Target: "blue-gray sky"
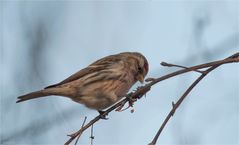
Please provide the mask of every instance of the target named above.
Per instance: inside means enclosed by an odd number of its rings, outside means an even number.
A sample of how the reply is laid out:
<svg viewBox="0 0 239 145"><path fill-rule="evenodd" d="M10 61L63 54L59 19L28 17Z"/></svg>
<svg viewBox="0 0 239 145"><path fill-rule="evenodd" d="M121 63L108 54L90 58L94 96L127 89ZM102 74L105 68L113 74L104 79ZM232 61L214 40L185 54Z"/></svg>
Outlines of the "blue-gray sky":
<svg viewBox="0 0 239 145"><path fill-rule="evenodd" d="M62 80L96 60L107 55L125 51L137 51L143 53L148 59L150 66L148 77L159 77L176 69L159 66L161 61L183 65L190 66L224 58L239 51L239 2L235 0L205 1L171 1L122 1L118 2L108 1L71 1L67 2L45 1L1 1L1 69L0 73L1 77L1 125L0 129L1 143L6 144L62 144L69 138L65 135L75 131L81 126L84 116L88 116L88 120L97 115L96 111L90 110L63 97L50 97L30 101L19 104L15 104L17 96L39 89ZM169 121L157 144L239 144L239 69L238 64L229 64L219 68L206 77L190 94L177 111L173 118ZM171 102L177 100L197 76L196 72L170 79L154 86L145 99L144 98L135 103L133 114L128 110L120 113L112 112L109 116L110 120L97 122L94 127L95 144L146 144L150 142L164 119L171 108ZM78 142L84 144L89 144L90 131L86 131ZM137 83L134 88L141 84Z"/></svg>

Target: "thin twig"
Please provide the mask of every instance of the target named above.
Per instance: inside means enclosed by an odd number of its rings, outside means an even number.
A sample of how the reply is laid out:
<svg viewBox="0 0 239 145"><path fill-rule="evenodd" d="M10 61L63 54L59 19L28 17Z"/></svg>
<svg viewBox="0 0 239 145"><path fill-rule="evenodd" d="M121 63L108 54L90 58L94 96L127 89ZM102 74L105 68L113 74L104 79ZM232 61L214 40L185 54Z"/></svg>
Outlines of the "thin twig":
<svg viewBox="0 0 239 145"><path fill-rule="evenodd" d="M204 73L195 80L185 92L180 98L177 102L176 105L173 101L172 106L173 106L171 110L168 114L164 121L160 127L154 138L151 143L148 144L151 145L155 145L162 131L171 117L172 117L176 110L180 105L186 97L199 82L209 73L221 65L223 64L216 64L212 66L205 71L204 72ZM231 59L235 59L235 62L239 62L239 53L235 53L235 54L223 60L226 60L224 61Z"/></svg>
<svg viewBox="0 0 239 145"><path fill-rule="evenodd" d="M82 124L81 129L83 127L86 121L87 118L86 115ZM68 140L64 145L68 145L69 143L73 141L73 138L72 140ZM78 137L75 143L75 145L76 145L79 138L81 134L77 134ZM71 135L66 135L72 138L73 135L74 137L74 134L69 134Z"/></svg>
<svg viewBox="0 0 239 145"><path fill-rule="evenodd" d="M239 62L239 52L238 52L227 58L222 60L216 61L211 62L207 63L194 66L184 69L179 70L172 73L168 74L156 79L155 80L150 82L149 84L145 85L146 87L147 85L151 86L159 82L170 78L178 75L192 71L204 68L207 68L215 65L232 63ZM238 57L235 57L236 56Z"/></svg>
<svg viewBox="0 0 239 145"><path fill-rule="evenodd" d="M93 135L93 125L92 123L91 130L91 136L90 137L91 141L91 145L93 145L94 136Z"/></svg>
<svg viewBox="0 0 239 145"><path fill-rule="evenodd" d="M173 64L165 62L164 62L159 63L163 66L172 67L185 68L183 69L189 68L181 65L179 65ZM193 71L203 74L204 72L205 71L195 70Z"/></svg>
<svg viewBox="0 0 239 145"><path fill-rule="evenodd" d="M151 87L157 83L175 76L183 74L189 72L204 68L206 68L216 66L218 67L220 65L230 63L239 62L239 53L235 53L235 54L225 59L217 61L215 61L207 63L194 66L179 70L172 73L168 74L156 79L152 79L149 83L143 86L138 88L137 90L126 95L126 97L119 102L114 105L105 111L103 115L106 115L112 111L120 107L122 108L130 99L135 99L137 100L142 98L151 88ZM97 116L85 125L78 131L68 136L72 137L64 144L66 145L70 144L77 136L79 136L87 129L92 125L101 119L101 115L99 115ZM207 75L203 73L201 76ZM207 70L208 72L210 68ZM174 112L170 113L173 114ZM197 81L196 85L198 83ZM193 85L192 89L194 87ZM189 90L188 94L190 92ZM175 106L177 104L176 102ZM179 106L181 104L180 102ZM165 125L167 123L166 121Z"/></svg>
<svg viewBox="0 0 239 145"><path fill-rule="evenodd" d="M81 129L83 127L86 121L87 118L86 115L82 124ZM80 136L79 134L76 140L75 145L77 145L77 143L80 137Z"/></svg>
<svg viewBox="0 0 239 145"><path fill-rule="evenodd" d="M101 119L101 115L98 115L79 130L76 132L72 134L68 135L69 137L70 135L70 139L65 143L65 145L69 145L78 135L80 135L93 124ZM137 90L133 93L129 93L127 96L127 97L136 98L140 98L142 97L144 92L145 92L145 93L149 91L151 89L148 87L144 87L146 88L141 88ZM114 105L105 111L102 115L106 115L110 112L118 108L119 107L120 107L124 104L128 102L128 98L124 98L124 99Z"/></svg>
<svg viewBox="0 0 239 145"><path fill-rule="evenodd" d="M177 102L176 104L172 103L173 105L171 106L173 106L171 110L168 114L158 131L153 140L150 144L149 142L149 145L155 145L162 131L171 117L173 116L176 110L180 105L186 97L197 84L210 72L214 69L220 65L216 65L218 66L213 66L206 70L205 73L206 74L203 74L194 81L193 83L185 92L180 98Z"/></svg>

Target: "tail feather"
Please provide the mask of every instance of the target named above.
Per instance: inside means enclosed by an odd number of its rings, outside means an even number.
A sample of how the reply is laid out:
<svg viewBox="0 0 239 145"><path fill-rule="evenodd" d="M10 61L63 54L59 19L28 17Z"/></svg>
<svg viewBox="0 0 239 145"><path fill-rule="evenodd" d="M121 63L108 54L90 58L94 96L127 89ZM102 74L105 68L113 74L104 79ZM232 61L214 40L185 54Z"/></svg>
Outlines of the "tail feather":
<svg viewBox="0 0 239 145"><path fill-rule="evenodd" d="M38 91L34 92L24 95L20 96L19 96L17 101L15 102L17 103L32 99L39 98L39 97L43 97L51 95L51 93L50 95L47 91L43 90Z"/></svg>

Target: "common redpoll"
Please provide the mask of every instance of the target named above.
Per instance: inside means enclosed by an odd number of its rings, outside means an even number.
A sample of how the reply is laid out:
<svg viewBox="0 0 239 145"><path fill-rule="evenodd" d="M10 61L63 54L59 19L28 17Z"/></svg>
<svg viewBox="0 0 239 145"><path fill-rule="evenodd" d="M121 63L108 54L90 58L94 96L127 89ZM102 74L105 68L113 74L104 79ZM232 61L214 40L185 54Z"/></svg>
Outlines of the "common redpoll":
<svg viewBox="0 0 239 145"><path fill-rule="evenodd" d="M70 98L74 101L83 104L88 107L94 109L98 110L102 110L112 105L126 95L126 94L132 86L134 84L139 80L142 84L144 81L144 79L148 71L148 63L145 57L141 54L137 52L126 52L108 56L96 61L87 67L83 69L72 75L68 78L59 83L49 86L39 91L34 92L18 97L17 103L31 99L48 96L55 95L63 96Z"/></svg>

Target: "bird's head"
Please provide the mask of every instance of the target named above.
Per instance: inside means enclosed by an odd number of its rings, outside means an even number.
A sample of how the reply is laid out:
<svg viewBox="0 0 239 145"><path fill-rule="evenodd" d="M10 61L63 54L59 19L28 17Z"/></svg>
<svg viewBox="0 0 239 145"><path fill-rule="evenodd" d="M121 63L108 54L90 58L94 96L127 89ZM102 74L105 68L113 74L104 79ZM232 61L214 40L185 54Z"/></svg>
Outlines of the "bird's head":
<svg viewBox="0 0 239 145"><path fill-rule="evenodd" d="M135 77L134 75L136 81L141 81L139 82L143 83L146 75L147 75L149 68L148 62L146 58L141 53L135 52L128 52L124 54L128 55L128 60L130 67L134 72Z"/></svg>

